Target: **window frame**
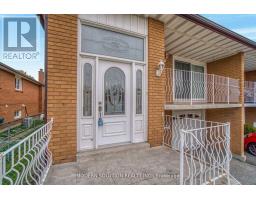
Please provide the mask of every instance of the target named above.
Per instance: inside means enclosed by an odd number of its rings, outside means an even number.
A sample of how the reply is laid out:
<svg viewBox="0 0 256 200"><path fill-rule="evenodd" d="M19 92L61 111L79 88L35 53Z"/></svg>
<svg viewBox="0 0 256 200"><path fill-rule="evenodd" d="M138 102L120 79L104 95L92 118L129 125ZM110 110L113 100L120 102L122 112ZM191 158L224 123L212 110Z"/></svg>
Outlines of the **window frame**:
<svg viewBox="0 0 256 200"><path fill-rule="evenodd" d="M22 116L22 111L20 110L15 110L14 113L14 117L15 121L16 119L20 119ZM18 114L18 115L15 114L19 113Z"/></svg>
<svg viewBox="0 0 256 200"><path fill-rule="evenodd" d="M181 100L185 100L190 101L191 99L191 98L176 98L176 93L175 86L176 88L175 73L176 68L175 70L176 64L175 66L176 61L178 62L190 64L190 68L189 72L193 71L192 70L192 66L198 66L203 67L204 71L204 74L207 74L207 67L206 63L197 61L191 59L187 59L177 56L173 56L172 69L173 73L172 77L173 81L173 98L173 102L179 102ZM204 91L205 92L206 92L203 98L194 98L192 93L192 99L193 100L205 100L207 95L207 86L205 86Z"/></svg>
<svg viewBox="0 0 256 200"><path fill-rule="evenodd" d="M22 78L17 76L15 76L15 90L18 91L22 91L23 89ZM17 83L20 83L18 85L20 86L18 87L17 88Z"/></svg>

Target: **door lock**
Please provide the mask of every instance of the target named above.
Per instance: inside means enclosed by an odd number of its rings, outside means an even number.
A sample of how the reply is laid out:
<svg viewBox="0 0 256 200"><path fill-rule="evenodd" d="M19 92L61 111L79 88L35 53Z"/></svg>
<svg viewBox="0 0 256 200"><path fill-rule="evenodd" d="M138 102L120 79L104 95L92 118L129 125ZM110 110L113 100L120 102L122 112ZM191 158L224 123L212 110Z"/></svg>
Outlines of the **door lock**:
<svg viewBox="0 0 256 200"><path fill-rule="evenodd" d="M99 128L101 126L103 126L104 122L103 124L102 113L102 102L98 102L98 109L99 115L98 124Z"/></svg>

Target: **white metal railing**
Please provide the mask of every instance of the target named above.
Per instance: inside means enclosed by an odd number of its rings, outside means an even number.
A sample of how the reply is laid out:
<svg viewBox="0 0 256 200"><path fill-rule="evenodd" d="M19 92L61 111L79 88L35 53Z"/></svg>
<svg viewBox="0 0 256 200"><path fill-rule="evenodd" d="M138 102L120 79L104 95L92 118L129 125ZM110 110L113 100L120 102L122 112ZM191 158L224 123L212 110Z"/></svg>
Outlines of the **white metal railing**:
<svg viewBox="0 0 256 200"><path fill-rule="evenodd" d="M221 123L202 120L187 118L182 118L166 115L164 122L163 144L179 152L180 158L180 184L230 184L232 180L232 184L240 184L230 174L230 162L232 157L230 149L230 127L229 123Z"/></svg>
<svg viewBox="0 0 256 200"><path fill-rule="evenodd" d="M213 74L209 74L191 71L179 70L176 69L174 70L166 68L166 103L185 104L200 104L205 103L218 104L222 103L226 104L235 103L239 103L240 90L239 81L240 80L227 77L217 75Z"/></svg>
<svg viewBox="0 0 256 200"><path fill-rule="evenodd" d="M256 82L250 81L245 81L244 86L244 102L247 103L252 104L256 104Z"/></svg>
<svg viewBox="0 0 256 200"><path fill-rule="evenodd" d="M0 185L5 184L9 185L28 184L42 184L45 179L52 162L52 155L48 148L49 140L50 142L51 131L53 123L53 119L52 119L30 135L25 138L4 152L0 153Z"/></svg>

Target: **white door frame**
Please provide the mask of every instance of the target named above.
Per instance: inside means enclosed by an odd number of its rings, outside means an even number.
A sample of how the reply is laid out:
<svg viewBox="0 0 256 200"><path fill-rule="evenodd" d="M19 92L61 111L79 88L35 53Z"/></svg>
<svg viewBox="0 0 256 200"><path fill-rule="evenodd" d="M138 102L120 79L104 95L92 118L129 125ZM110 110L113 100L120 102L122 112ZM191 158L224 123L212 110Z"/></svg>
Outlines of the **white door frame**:
<svg viewBox="0 0 256 200"><path fill-rule="evenodd" d="M131 136L131 142L134 143L139 142L143 142L148 140L148 132L147 128L148 124L148 68L147 59L148 61L148 39L147 35L143 35L132 32L121 30L118 28L106 26L102 26L97 24L97 27L105 28L111 30L118 32L125 33L139 37L143 37L145 42L144 43L144 61L139 61L119 58L115 57L93 54L81 52L81 28L82 24L96 25L90 22L78 19L78 28L77 35L78 39L77 52L78 52L77 59L78 60L77 65L77 151L81 151L80 144L80 140L81 132L80 134L81 103L81 76L80 72L81 64L81 60L86 58L95 59L95 69L94 88L99 87L97 82L98 78L99 64L99 60L103 60L110 61L127 63L131 64L132 68L131 78L132 84L132 90L131 95L132 103L133 107L131 111L131 133L133 133ZM143 69L143 109L143 115L136 115L136 110L135 104L136 98L135 94L136 82L136 69ZM94 99L93 103L94 109L94 138L93 147L88 149L98 149L98 144L97 131L98 127L97 120L99 116L97 111L98 107L97 108L98 97L97 90L94 90ZM138 130L136 132L136 124L135 120L140 120L141 118L143 123L142 126L143 133L141 137L142 131Z"/></svg>
<svg viewBox="0 0 256 200"><path fill-rule="evenodd" d="M77 119L78 126L77 131L78 135L77 140L77 150L80 151L88 149L97 149L99 146L98 129L98 125L97 121L99 117L98 108L97 102L99 101L98 96L98 92L97 88L99 87L97 80L99 79L99 60L119 62L123 63L127 63L131 65L131 107L131 111L130 115L131 117L130 121L131 121L130 125L131 135L131 143L143 142L147 141L147 87L146 64L139 63L126 61L120 59L112 58L108 58L100 56L89 56L84 54L80 54L79 58L78 67L78 77L77 86L78 90L77 97ZM82 84L81 65L86 59L93 60L95 64L93 72L94 72L93 83L93 114L94 112L93 119L94 119L93 128L94 133L93 136L93 146L90 148L81 148L80 144L81 134L81 128L80 119L82 118L82 114L81 110L82 106L82 87L81 89ZM143 103L142 112L144 114L138 115L136 113L136 70L142 70L143 78L142 76L143 90L142 99Z"/></svg>

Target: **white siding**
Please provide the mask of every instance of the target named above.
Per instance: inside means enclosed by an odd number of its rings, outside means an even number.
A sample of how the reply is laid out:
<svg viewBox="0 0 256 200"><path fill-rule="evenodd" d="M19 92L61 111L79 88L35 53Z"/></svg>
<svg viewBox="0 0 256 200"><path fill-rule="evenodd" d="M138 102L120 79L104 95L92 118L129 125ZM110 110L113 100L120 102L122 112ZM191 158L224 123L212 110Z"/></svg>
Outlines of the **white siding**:
<svg viewBox="0 0 256 200"><path fill-rule="evenodd" d="M106 25L111 27L120 29L126 31L135 33L143 35L147 35L147 20L145 17L136 15L117 15L111 14L107 15L101 14L92 15L88 14L83 14L78 17L82 20L92 22L101 25Z"/></svg>

